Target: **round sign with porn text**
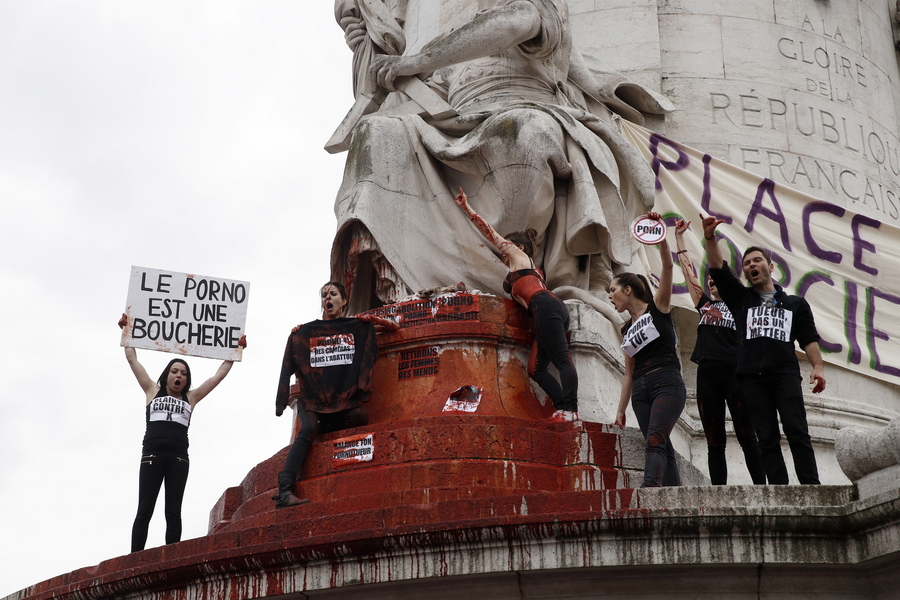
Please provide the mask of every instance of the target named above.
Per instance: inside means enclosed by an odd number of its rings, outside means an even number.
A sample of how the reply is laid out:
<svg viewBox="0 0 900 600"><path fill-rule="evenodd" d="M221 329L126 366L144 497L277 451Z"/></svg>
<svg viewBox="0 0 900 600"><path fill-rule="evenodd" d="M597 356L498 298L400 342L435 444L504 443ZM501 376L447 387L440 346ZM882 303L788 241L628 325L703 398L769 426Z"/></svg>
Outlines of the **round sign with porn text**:
<svg viewBox="0 0 900 600"><path fill-rule="evenodd" d="M667 228L663 221L650 218L646 216L641 216L633 221L631 228L633 236L640 242L647 245L654 245L659 243L664 240L666 236Z"/></svg>

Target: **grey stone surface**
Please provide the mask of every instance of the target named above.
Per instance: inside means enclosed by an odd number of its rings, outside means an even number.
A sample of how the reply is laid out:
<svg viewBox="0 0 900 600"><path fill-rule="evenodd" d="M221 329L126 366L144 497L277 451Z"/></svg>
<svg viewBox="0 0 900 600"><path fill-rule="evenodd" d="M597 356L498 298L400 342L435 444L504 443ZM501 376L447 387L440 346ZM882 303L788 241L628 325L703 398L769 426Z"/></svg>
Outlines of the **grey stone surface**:
<svg viewBox="0 0 900 600"><path fill-rule="evenodd" d="M332 253L332 275L347 279L350 310L368 309L374 301L393 302L417 290L463 281L473 288L499 295L506 269L452 200L459 188L466 189L472 207L501 234L532 229L536 232L535 262L545 270L550 289L569 286L603 295L614 269L632 265L639 247L630 234L630 222L652 206L654 179L648 164L620 133L609 108L641 122L643 113L662 114L673 108L657 91L658 77L647 87L614 71L603 56L573 44L573 21L589 29L594 22L605 21L611 34L621 35L619 7L598 11L581 2L573 20L565 0L538 2L443 2L411 0L407 3L358 0L359 14L354 17L352 0L337 0L337 10L347 31L362 27L368 34L363 43L354 46L355 79L378 83L357 87L357 101L376 110L356 123L349 149L345 177L334 206L339 226ZM459 114L445 119L425 110L394 88L410 77L421 77ZM636 35L657 30L652 20L640 18L641 32L630 28L619 50L631 44L632 66L644 71L658 70L658 52ZM375 38L400 39L389 48L372 47ZM655 5L644 2L642 14L655 13Z"/></svg>
<svg viewBox="0 0 900 600"><path fill-rule="evenodd" d="M895 464L868 474L856 481L857 486L860 498L865 499L900 488L900 465Z"/></svg>
<svg viewBox="0 0 900 600"><path fill-rule="evenodd" d="M897 13L890 0L859 2L685 2L676 0L662 3L659 10L663 90L680 109L667 122L668 136L712 153L724 142L730 150L717 156L762 175L880 220L897 223L900 218L900 126L900 78L896 51L891 42L891 15ZM819 167L830 173L833 165L837 171L850 170L843 184L825 185L816 174ZM863 200L866 183L871 185L880 199ZM811 177L798 176L798 161L802 161Z"/></svg>
<svg viewBox="0 0 900 600"><path fill-rule="evenodd" d="M900 488L900 418L892 420L886 427L874 430L851 428L842 429L836 435L835 450L839 464L846 475L857 484L861 498L868 498L884 492L891 492Z"/></svg>
<svg viewBox="0 0 900 600"><path fill-rule="evenodd" d="M886 600L895 597L898 581L900 496L896 493L854 502L850 486L793 487L779 486L749 488L735 486L639 490L633 500L635 510L597 515L597 521L560 524L503 532L498 529L469 530L463 540L454 534L429 537L425 546L409 538L375 556L347 557L338 563L296 565L291 573L299 594L286 597L364 598L458 598L475 594L488 598L704 598L809 598Z"/></svg>
<svg viewBox="0 0 900 600"><path fill-rule="evenodd" d="M584 57L668 96L679 109L652 121L652 127L677 140L773 180L888 223L900 223L900 68L893 40L897 12L894 0L866 0L857 2L688 0L569 0L571 36ZM826 393L806 397L809 424L823 483L848 483L833 449L836 432L843 428L879 428L900 415L897 387L829 363ZM573 350L584 390L583 416L590 420L610 422L618 395L621 364L616 331L586 317L584 326L574 326ZM492 0L389 0L383 4L395 11L405 8L406 54L420 53L428 42L473 20L477 11L495 6ZM707 452L694 396L695 369L688 359L696 326L679 328L689 403L673 438L679 454L705 472ZM728 444L729 482L749 483L739 448L733 436ZM503 277L502 266L489 260L475 269L487 268L486 287ZM603 302L602 281L592 291ZM485 258L470 257L461 261L474 265ZM802 375L808 376L808 365L801 356ZM405 213L397 207L385 211L392 215ZM413 254L420 261L421 248L416 244ZM476 248L477 239L459 245ZM785 455L790 469L789 451L785 443Z"/></svg>

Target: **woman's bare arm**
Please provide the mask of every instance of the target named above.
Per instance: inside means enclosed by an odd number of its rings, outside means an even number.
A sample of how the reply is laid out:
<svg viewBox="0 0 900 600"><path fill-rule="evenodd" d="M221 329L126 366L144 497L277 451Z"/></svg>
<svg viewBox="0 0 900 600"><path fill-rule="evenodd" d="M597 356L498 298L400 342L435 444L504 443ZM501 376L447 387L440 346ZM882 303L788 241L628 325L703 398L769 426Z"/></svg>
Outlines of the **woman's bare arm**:
<svg viewBox="0 0 900 600"><path fill-rule="evenodd" d="M670 311L673 276L673 262L670 250L666 239L664 238L658 245L661 261L660 284L654 298L654 302L661 313L669 313ZM662 217L658 213L650 212L647 217L661 221L662 223Z"/></svg>
<svg viewBox="0 0 900 600"><path fill-rule="evenodd" d="M461 187L459 193L454 199L457 204L469 218L475 227L498 252L508 257L510 270L514 270L530 268L532 263L528 255L514 244L500 235L479 215L474 211L468 203L467 196Z"/></svg>
<svg viewBox="0 0 900 600"><path fill-rule="evenodd" d="M233 361L227 360L222 362L214 375L202 383L201 385L187 393L188 400L192 407L196 405L221 383L230 371L233 365ZM246 336L242 336L238 342L238 346L245 349L247 345Z"/></svg>
<svg viewBox="0 0 900 600"><path fill-rule="evenodd" d="M126 358L131 369L141 388L147 397L148 401L155 395L158 390L158 385L148 374L146 370L138 360L136 350L130 347L125 347L124 350ZM124 312L117 324L122 328L126 327L128 323L128 317Z"/></svg>
<svg viewBox="0 0 900 600"><path fill-rule="evenodd" d="M625 354L625 373L622 379L622 384L619 403L614 424L624 428L626 424L626 416L625 412L628 404L631 398L632 393L634 358Z"/></svg>
<svg viewBox="0 0 900 600"><path fill-rule="evenodd" d="M694 305L695 307L699 303L703 293L703 290L687 250L684 244L683 236L691 222L685 223L684 219L679 219L676 224L675 236L678 256L678 260Z"/></svg>

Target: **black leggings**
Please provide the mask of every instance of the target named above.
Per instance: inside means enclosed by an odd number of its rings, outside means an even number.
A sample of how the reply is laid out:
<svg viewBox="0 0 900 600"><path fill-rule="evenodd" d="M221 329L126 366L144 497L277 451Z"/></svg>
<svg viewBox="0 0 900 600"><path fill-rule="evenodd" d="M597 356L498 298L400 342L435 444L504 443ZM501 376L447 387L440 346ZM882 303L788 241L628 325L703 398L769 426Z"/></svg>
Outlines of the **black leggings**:
<svg viewBox="0 0 900 600"><path fill-rule="evenodd" d="M298 412L300 427L288 453L284 468L278 475L279 493L292 492L294 484L305 462L310 446L317 433L325 433L368 424L368 410L362 406L355 408L334 413L317 413L305 410L301 407Z"/></svg>
<svg viewBox="0 0 900 600"><path fill-rule="evenodd" d="M166 544L180 542L182 531L181 508L189 470L189 460L186 454L168 451L159 452L146 452L142 455L139 476L139 499L137 512L132 531L131 552L143 550L147 540L149 525L162 484L165 480L165 492Z"/></svg>
<svg viewBox="0 0 900 600"><path fill-rule="evenodd" d="M670 440L670 436L685 405L686 399L685 387L679 368L661 367L634 380L632 386L632 407L646 441L646 454L643 487L676 486L682 485L677 463L675 451Z"/></svg>
<svg viewBox="0 0 900 600"><path fill-rule="evenodd" d="M726 485L727 479L725 412L726 403L731 416L736 438L743 451L747 468L754 484L766 485L766 476L758 442L744 397L743 389L735 374L736 364L732 362L703 360L697 366L697 395L698 407L708 447L708 464L711 483L715 485Z"/></svg>
<svg viewBox="0 0 900 600"><path fill-rule="evenodd" d="M528 373L551 399L557 410L577 411L578 376L570 356L566 334L569 324L569 312L563 302L552 293L544 292L536 295L532 298L529 307L534 322L535 338L528 364ZM551 361L556 367L560 376L560 383L546 370Z"/></svg>

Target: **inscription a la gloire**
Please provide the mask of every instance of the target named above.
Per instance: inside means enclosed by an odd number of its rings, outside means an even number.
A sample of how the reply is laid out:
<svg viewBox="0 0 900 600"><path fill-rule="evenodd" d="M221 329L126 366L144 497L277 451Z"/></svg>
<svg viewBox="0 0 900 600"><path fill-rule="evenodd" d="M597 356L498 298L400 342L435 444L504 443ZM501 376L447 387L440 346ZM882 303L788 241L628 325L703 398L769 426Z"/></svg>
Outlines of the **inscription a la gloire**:
<svg viewBox="0 0 900 600"><path fill-rule="evenodd" d="M710 93L711 123L720 126L727 122L738 127L770 129L787 133L796 133L840 148L842 153L850 152L883 170L883 181L873 181L858 169L826 160L783 150L743 145L739 147L741 167L796 187L803 186L819 191L829 191L843 196L852 203L862 203L896 221L900 216L900 152L900 140L885 127L874 128L875 118L861 122L845 116L836 116L829 106L820 106L813 100L801 103L764 96L751 90L744 94ZM798 62L822 71L822 78L807 77L799 91L818 96L820 100L854 108L853 114L858 114L852 97L867 91L866 66L839 51L826 48L824 39L818 44L785 35L776 42L777 59L787 62ZM829 29L823 21L819 30L806 15L800 28L843 45L844 39L839 27Z"/></svg>

